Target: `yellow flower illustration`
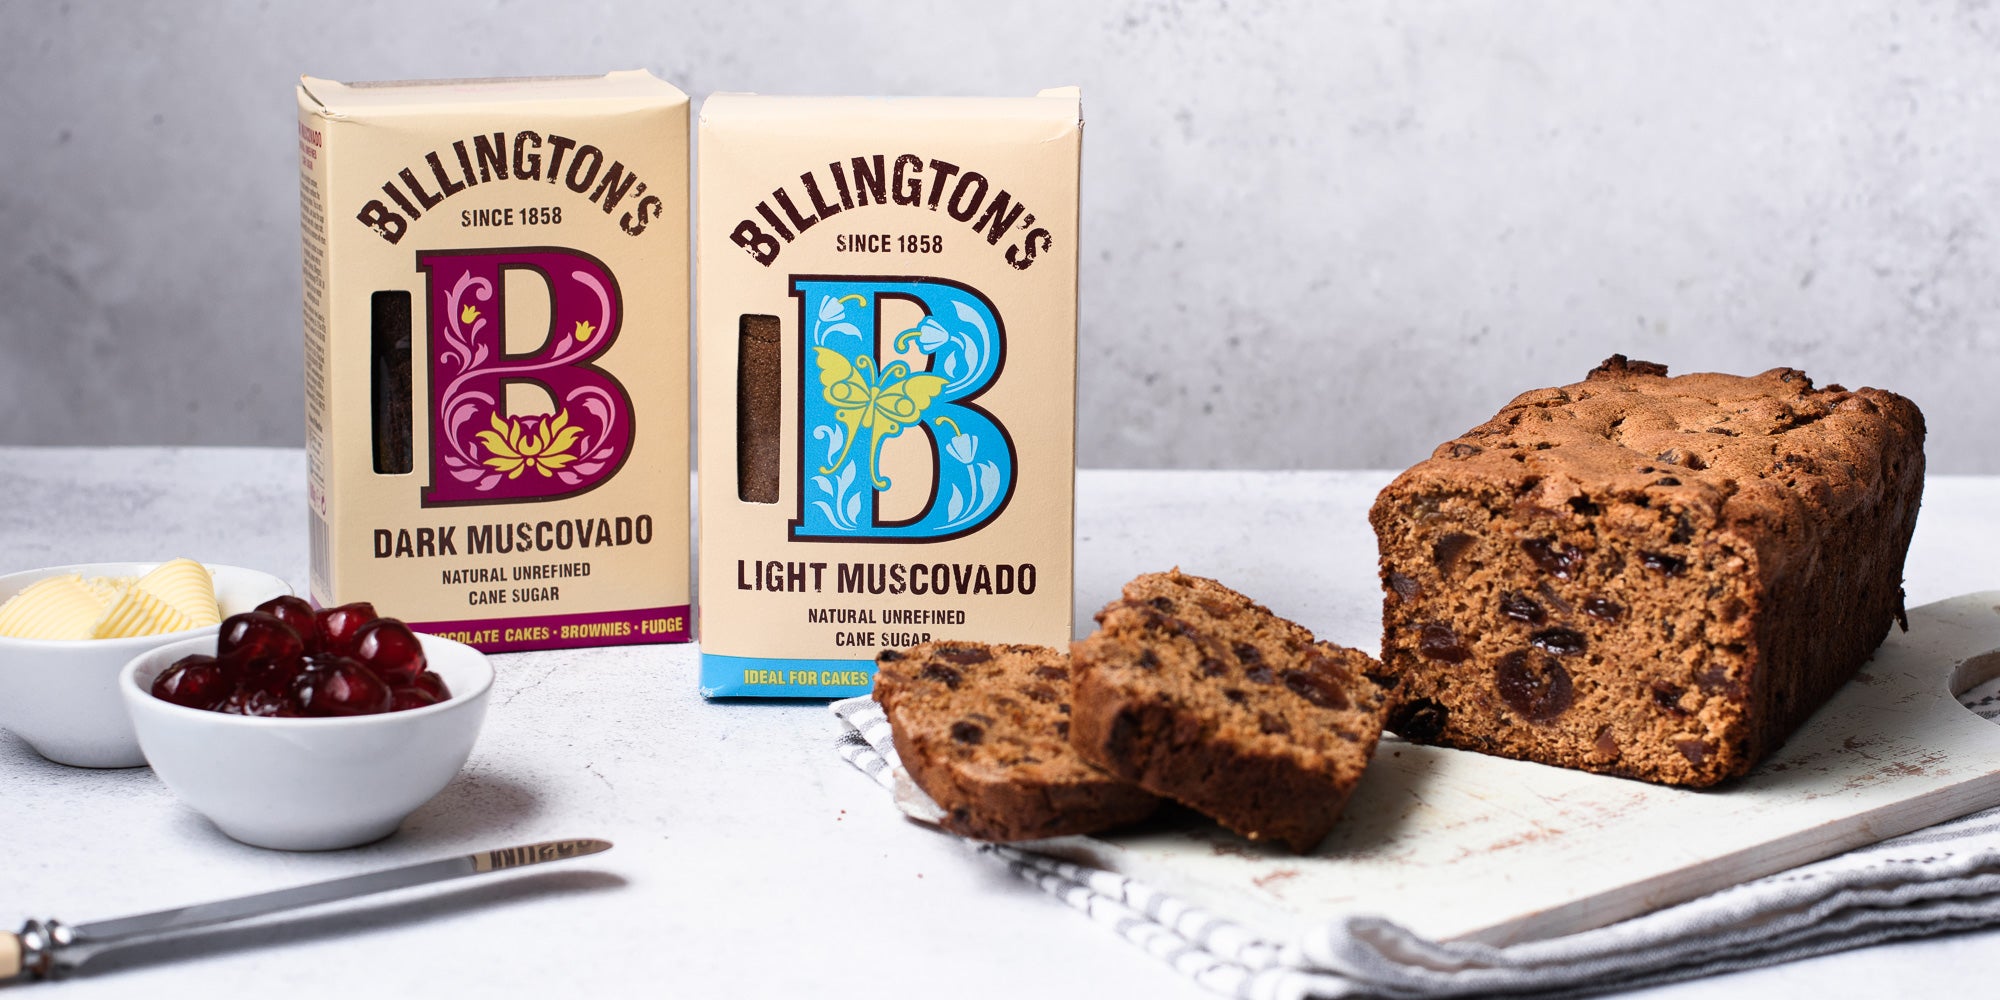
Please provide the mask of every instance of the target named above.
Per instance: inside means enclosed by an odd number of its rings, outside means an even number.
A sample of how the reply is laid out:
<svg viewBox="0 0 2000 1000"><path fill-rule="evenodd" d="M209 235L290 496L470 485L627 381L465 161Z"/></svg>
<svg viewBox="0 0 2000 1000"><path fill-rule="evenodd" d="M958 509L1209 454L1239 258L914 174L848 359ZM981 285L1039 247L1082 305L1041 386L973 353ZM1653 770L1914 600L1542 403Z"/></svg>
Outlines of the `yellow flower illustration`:
<svg viewBox="0 0 2000 1000"><path fill-rule="evenodd" d="M475 306L468 304L463 307L460 314L461 323L465 325L470 325L478 318L479 313Z"/></svg>
<svg viewBox="0 0 2000 1000"><path fill-rule="evenodd" d="M477 437L491 454L482 461L484 465L505 473L509 479L518 478L524 470L530 469L547 478L577 459L570 451L581 436L581 429L568 423L566 411L560 411L542 421L534 432L525 432L517 419L510 417L505 420L496 412L491 417L492 430L479 431Z"/></svg>
<svg viewBox="0 0 2000 1000"><path fill-rule="evenodd" d="M588 320L577 320L574 336L578 343L587 342L596 329Z"/></svg>

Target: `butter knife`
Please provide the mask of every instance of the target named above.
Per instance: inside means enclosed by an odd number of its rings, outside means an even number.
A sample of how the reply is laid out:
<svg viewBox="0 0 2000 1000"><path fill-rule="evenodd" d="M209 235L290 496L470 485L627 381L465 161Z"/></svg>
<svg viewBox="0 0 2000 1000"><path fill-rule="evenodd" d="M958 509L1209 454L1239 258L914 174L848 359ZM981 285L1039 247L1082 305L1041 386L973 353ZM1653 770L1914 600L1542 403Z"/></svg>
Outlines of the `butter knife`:
<svg viewBox="0 0 2000 1000"><path fill-rule="evenodd" d="M106 949L203 927L426 884L595 854L612 848L612 843L594 838L545 842L499 849L340 878L225 900L72 926L53 920L28 920L18 933L0 932L0 984L17 977L50 978L77 967Z"/></svg>

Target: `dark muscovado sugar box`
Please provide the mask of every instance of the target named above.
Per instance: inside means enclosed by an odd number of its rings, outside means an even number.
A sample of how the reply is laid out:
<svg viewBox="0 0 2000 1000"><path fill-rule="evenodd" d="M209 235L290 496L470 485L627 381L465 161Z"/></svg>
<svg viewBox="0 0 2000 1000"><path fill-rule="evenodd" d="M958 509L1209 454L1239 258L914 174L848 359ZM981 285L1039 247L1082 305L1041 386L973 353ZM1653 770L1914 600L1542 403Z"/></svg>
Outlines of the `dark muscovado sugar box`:
<svg viewBox="0 0 2000 1000"><path fill-rule="evenodd" d="M312 594L322 606L367 599L418 627L491 651L688 640L687 97L643 71L574 78L350 85L306 77L298 89Z"/></svg>

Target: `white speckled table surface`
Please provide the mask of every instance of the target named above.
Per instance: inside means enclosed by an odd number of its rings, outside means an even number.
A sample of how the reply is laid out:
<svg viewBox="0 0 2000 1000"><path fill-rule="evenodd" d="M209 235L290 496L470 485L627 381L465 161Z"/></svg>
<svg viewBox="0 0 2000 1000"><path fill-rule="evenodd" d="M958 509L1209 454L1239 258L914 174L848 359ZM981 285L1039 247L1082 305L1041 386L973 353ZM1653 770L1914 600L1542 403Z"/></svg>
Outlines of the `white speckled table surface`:
<svg viewBox="0 0 2000 1000"><path fill-rule="evenodd" d="M1206 996L1197 986L948 838L905 821L880 789L829 751L836 725L821 703L706 704L697 694L691 645L504 654L487 725L462 775L388 840L356 850L300 855L240 846L179 804L148 770L82 771L46 762L11 734L0 734L0 927L31 917L90 921L505 844L568 836L601 836L619 845L607 855L500 878L404 892L106 956L76 979L19 988L59 996L212 997L219 988L307 998L448 989L452 995L891 996ZM1387 472L1085 472L1078 479L1077 625L1134 573L1173 564L1226 580L1333 640L1374 649L1380 608L1366 510ZM75 561L188 557L270 570L303 589L307 564L301 451L260 449L61 449L0 447L0 572ZM1880 947L1648 991L1654 997L1987 995L1999 930ZM2000 584L2000 478L1932 477L1906 574L1911 605Z"/></svg>

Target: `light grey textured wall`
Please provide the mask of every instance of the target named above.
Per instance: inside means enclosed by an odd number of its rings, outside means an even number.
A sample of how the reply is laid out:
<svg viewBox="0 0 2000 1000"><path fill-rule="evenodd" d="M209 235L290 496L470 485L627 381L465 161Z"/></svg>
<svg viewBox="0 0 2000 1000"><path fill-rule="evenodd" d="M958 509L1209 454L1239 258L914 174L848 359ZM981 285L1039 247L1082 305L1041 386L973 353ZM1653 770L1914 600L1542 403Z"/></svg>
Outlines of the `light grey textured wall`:
<svg viewBox="0 0 2000 1000"><path fill-rule="evenodd" d="M0 443L299 443L302 433L291 83L299 72L353 79L595 72L643 65L691 92L1013 93L1077 82L1086 96L1080 460L1090 466L1397 467L1483 417L1521 388L1572 380L1613 350L1687 369L1751 371L1792 363L1823 379L1902 390L1927 410L1934 471L2000 472L1994 352L2000 341L2000 9L1985 1L1543 2L798 4L603 2L62 3L6 0L0 21Z"/></svg>

